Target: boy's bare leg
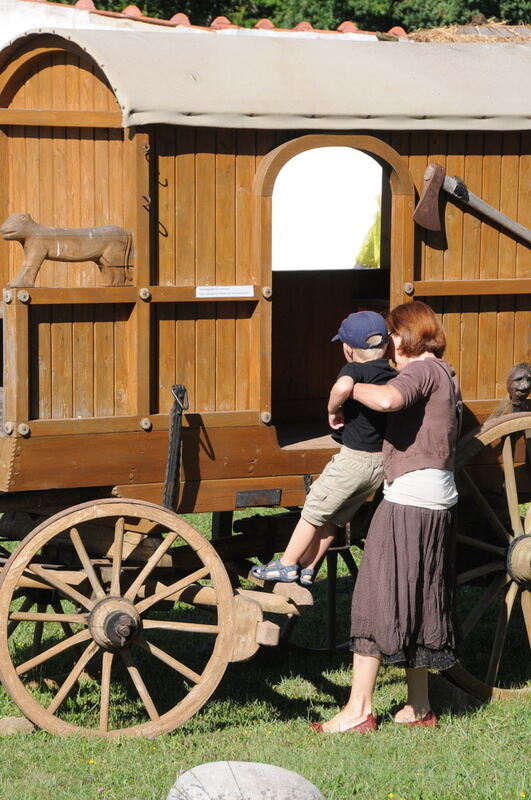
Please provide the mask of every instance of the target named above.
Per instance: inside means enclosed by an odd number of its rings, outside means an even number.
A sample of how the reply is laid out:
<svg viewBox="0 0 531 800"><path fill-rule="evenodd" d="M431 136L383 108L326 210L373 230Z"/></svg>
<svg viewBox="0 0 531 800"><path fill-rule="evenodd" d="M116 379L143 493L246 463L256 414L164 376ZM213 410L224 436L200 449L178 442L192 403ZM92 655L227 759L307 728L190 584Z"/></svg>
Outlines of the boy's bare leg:
<svg viewBox="0 0 531 800"><path fill-rule="evenodd" d="M315 569L324 557L326 553L336 537L337 529L336 525L331 522L327 522L317 529L317 533L309 547L301 556L299 560L299 565L303 568Z"/></svg>
<svg viewBox="0 0 531 800"><path fill-rule="evenodd" d="M402 723L411 722L425 716L430 710L430 704L428 694L428 673L427 668L406 668L406 677L408 688L408 696L406 705L394 716L395 722Z"/></svg>
<svg viewBox="0 0 531 800"><path fill-rule="evenodd" d="M351 728L366 720L368 715L372 712L372 699L380 663L380 658L362 655L355 653L353 659L352 685L349 699L343 709L329 721L323 724L323 730L330 733L335 732L340 732L345 729Z"/></svg>
<svg viewBox="0 0 531 800"><path fill-rule="evenodd" d="M286 549L280 560L283 565L299 564L304 568L314 568L326 552L331 543L335 537L336 526L328 522L319 527L307 521L301 517L296 526L289 541Z"/></svg>
<svg viewBox="0 0 531 800"><path fill-rule="evenodd" d="M313 543L319 528L301 517L300 518L292 534L285 551L280 560L283 565L289 565L298 564L303 555Z"/></svg>

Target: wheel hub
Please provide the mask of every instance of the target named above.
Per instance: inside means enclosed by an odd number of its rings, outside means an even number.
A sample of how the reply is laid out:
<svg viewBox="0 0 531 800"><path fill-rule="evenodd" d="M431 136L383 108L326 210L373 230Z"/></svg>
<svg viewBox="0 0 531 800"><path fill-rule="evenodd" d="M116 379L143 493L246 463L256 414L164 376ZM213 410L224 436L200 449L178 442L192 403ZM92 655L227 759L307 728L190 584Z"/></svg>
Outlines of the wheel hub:
<svg viewBox="0 0 531 800"><path fill-rule="evenodd" d="M128 646L141 630L141 619L135 607L128 601L120 597L108 597L98 602L89 615L88 626L94 641L102 647L106 649L116 650Z"/></svg>
<svg viewBox="0 0 531 800"><path fill-rule="evenodd" d="M531 535L523 535L514 539L510 545L507 554L507 571L511 578L519 584L522 585L531 583Z"/></svg>

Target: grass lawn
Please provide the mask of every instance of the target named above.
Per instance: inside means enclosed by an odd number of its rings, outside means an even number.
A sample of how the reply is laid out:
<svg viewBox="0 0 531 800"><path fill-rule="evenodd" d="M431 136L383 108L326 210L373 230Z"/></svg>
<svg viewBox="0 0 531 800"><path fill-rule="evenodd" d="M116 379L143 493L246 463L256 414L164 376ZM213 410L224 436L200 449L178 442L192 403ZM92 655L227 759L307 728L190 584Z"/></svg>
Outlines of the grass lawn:
<svg viewBox="0 0 531 800"><path fill-rule="evenodd" d="M223 759L260 761L282 766L300 773L318 786L328 800L370 799L375 800L502 800L531 800L531 703L521 700L497 702L460 712L450 694L437 693L435 708L441 715L441 730L405 729L392 723L391 714L404 700L403 672L392 667L381 671L374 707L382 722L379 732L366 735L318 735L309 729L306 722L328 719L345 700L350 678L350 659L347 653L318 654L302 650L273 648L264 650L252 661L230 665L215 694L199 713L174 732L154 739L101 740L76 736L61 739L42 732L3 738L0 760L0 798L23 800L163 800L179 772L205 762ZM20 714L2 689L0 689L0 716ZM345 600L341 616L348 621L349 578L342 576ZM317 626L312 610L303 622L307 628L301 639L311 635ZM260 800L262 787L257 787L256 798Z"/></svg>

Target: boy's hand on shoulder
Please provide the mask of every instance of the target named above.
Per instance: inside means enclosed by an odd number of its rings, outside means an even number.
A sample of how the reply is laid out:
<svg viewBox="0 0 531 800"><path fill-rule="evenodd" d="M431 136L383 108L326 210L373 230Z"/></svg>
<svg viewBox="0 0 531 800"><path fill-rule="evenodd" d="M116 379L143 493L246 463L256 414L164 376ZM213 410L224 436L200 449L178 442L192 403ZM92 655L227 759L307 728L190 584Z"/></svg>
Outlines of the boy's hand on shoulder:
<svg viewBox="0 0 531 800"><path fill-rule="evenodd" d="M328 418L329 424L332 429L336 430L344 426L345 423L343 410L339 408L336 412L328 414Z"/></svg>

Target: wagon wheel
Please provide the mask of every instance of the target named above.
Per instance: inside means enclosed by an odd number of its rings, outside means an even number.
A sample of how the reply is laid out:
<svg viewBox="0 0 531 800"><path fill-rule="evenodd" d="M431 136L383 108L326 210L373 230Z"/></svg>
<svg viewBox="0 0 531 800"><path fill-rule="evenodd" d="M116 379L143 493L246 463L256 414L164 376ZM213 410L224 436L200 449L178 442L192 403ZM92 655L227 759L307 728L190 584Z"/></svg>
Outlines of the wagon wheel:
<svg viewBox="0 0 531 800"><path fill-rule="evenodd" d="M451 679L480 699L499 698L531 693L529 682L529 647L531 643L531 512L528 505L531 498L531 413L517 413L494 420L461 441L457 453L457 475L460 491L465 492L459 517L457 561L458 606L465 650L461 662L447 672ZM473 508L474 519L466 520Z"/></svg>
<svg viewBox="0 0 531 800"><path fill-rule="evenodd" d="M26 537L7 562L0 580L0 678L13 701L32 722L54 734L80 732L109 737L120 735L156 735L171 730L188 719L208 700L220 681L231 654L234 626L233 594L225 568L209 542L175 513L149 503L111 499L78 505L49 518ZM22 610L17 595L27 592L28 584L40 592L37 610ZM197 594L208 597L208 611L194 603ZM16 635L8 642L8 626L18 623Z"/></svg>

